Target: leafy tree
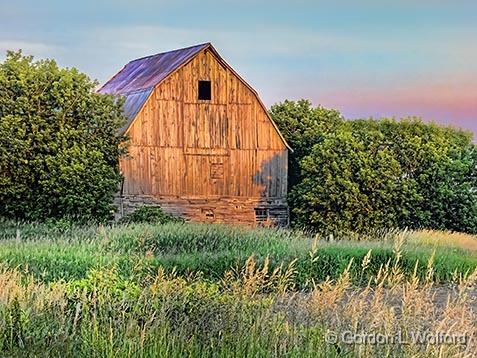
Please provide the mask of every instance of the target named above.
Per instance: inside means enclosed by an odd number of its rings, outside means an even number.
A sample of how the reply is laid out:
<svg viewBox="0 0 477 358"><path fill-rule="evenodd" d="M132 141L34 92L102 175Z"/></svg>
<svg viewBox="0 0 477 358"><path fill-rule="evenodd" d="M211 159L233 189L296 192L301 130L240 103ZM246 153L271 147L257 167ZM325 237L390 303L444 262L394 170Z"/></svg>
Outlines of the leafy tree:
<svg viewBox="0 0 477 358"><path fill-rule="evenodd" d="M295 215L295 223L313 228L326 233L339 233L352 231L365 232L373 228L392 227L398 226L398 220L409 199L416 195L414 188L402 184L400 164L391 149L379 145L380 132L366 133L344 129L328 135L321 143L314 145L310 154L302 159L301 166L303 180L291 191L291 201ZM369 140L368 136L372 136L375 140Z"/></svg>
<svg viewBox="0 0 477 358"><path fill-rule="evenodd" d="M272 107L271 113L288 142L296 150L291 156L289 175L292 183L289 194L293 223L327 233L365 232L379 228L393 227L430 228L477 232L477 160L476 147L472 142L471 134L457 129L425 123L418 118L405 118L399 121L393 119L344 121L338 112L318 107L314 109L308 101L285 102Z"/></svg>
<svg viewBox="0 0 477 358"><path fill-rule="evenodd" d="M118 132L125 120L122 113L122 103L110 96L93 93L97 83L75 69L60 69L53 60L34 61L31 56L23 56L21 52L8 52L6 59L0 66L0 215L31 220L41 220L47 218L74 217L104 219L110 216L112 198L120 181L118 158L123 150L124 137Z"/></svg>
<svg viewBox="0 0 477 358"><path fill-rule="evenodd" d="M352 121L353 130L367 132L372 128L381 131L386 141L381 144L390 147L400 164L402 172L402 184L416 189L415 195L398 219L400 226L415 227L422 227L476 232L477 216L477 194L475 146L472 142L472 134L467 132L450 127L444 127L431 123L425 123L418 118L405 118L398 121L389 119Z"/></svg>
<svg viewBox="0 0 477 358"><path fill-rule="evenodd" d="M310 101L302 99L297 102L286 100L282 103L275 104L270 109L270 114L287 141L293 149L293 153L289 153L289 190L293 189L294 185L301 182L299 164L300 160L310 153L313 146L314 145L323 141L325 134L333 132L344 123L344 119L338 111L324 108L320 106L313 108Z"/></svg>

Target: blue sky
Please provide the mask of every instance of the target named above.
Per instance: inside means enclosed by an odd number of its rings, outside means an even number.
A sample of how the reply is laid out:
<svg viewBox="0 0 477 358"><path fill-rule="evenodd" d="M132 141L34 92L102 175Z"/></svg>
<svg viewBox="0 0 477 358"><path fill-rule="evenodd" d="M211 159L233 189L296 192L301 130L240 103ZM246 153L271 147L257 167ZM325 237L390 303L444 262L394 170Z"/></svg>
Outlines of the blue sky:
<svg viewBox="0 0 477 358"><path fill-rule="evenodd" d="M35 56L55 58L62 66L76 67L103 83L131 59L158 52L210 41L230 64L257 90L267 105L286 99L308 98L315 104L336 108L349 118L418 115L428 119L477 131L477 1L423 1L375 1L249 1L171 1L120 1L85 0L78 2L58 1L0 1L0 59L4 58L5 50L22 48L24 52Z"/></svg>

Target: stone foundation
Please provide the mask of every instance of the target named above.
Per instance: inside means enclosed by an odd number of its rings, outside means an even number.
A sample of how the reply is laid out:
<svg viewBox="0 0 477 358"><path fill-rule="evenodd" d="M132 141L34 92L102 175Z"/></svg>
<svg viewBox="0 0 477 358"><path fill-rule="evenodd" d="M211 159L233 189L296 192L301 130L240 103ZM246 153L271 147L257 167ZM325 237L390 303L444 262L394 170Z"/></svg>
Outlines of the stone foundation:
<svg viewBox="0 0 477 358"><path fill-rule="evenodd" d="M217 223L240 224L252 226L274 226L285 227L289 225L289 211L287 203L285 199L244 198L239 197L233 198L199 198L155 197L144 195L128 195L126 196L117 196L114 201L118 208L117 215L117 219L132 212L136 209L143 206L160 207L166 212L172 215L180 217L188 221Z"/></svg>

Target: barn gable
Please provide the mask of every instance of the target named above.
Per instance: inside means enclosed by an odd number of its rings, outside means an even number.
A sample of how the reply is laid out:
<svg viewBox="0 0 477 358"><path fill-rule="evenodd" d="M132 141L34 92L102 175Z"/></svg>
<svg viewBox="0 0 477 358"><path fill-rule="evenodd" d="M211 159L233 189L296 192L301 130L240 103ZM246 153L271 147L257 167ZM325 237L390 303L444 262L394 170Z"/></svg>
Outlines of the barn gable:
<svg viewBox="0 0 477 358"><path fill-rule="evenodd" d="M143 107L155 88L205 49L210 50L218 61L234 75L242 84L248 88L262 107L275 130L278 135L288 149L292 150L269 115L263 103L254 89L225 62L210 43L206 43L198 45L148 56L131 61L127 64L115 75L98 90L99 93L106 93L125 97L124 112L128 120L122 131L127 132L139 112ZM242 100L237 97L236 101ZM221 85L216 82L216 86Z"/></svg>
<svg viewBox="0 0 477 358"><path fill-rule="evenodd" d="M125 97L124 112L129 121L122 130L126 131L129 127L137 114L142 108L155 86L160 83L182 65L192 58L203 49L207 47L208 43L144 57L131 61L127 64L97 91L100 93L106 93L116 95L120 95Z"/></svg>

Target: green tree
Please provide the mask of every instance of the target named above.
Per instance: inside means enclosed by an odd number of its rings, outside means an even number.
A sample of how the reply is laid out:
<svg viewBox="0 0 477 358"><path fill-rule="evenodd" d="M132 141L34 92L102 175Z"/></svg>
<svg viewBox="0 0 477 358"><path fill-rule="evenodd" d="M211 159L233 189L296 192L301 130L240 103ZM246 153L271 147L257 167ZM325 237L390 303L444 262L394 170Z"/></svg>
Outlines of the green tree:
<svg viewBox="0 0 477 358"><path fill-rule="evenodd" d="M381 133L352 131L349 127L328 135L321 143L313 146L311 153L300 161L303 179L293 190L290 196L296 224L313 228L319 231L337 234L351 231L366 232L373 228L396 227L401 214L406 208L411 197L416 195L413 187L402 185L401 168L399 162L390 148L380 145Z"/></svg>
<svg viewBox="0 0 477 358"><path fill-rule="evenodd" d="M290 155L289 175L291 183L289 194L293 223L326 233L365 232L379 228L400 227L446 229L477 233L477 153L470 133L452 128L424 122L418 118L345 121L338 112L320 107L313 108L309 102L304 100L297 102L286 101L272 107L271 114L295 152Z"/></svg>
<svg viewBox="0 0 477 358"><path fill-rule="evenodd" d="M460 153L460 155L444 162L426 173L421 178L421 190L423 199L416 208L414 214L411 218L415 217L420 227L429 227L439 229L445 229L455 231L464 231L472 233L477 233L477 177L476 173L477 159L477 152L475 148L468 151ZM426 185L426 183L434 183L431 185Z"/></svg>
<svg viewBox="0 0 477 358"><path fill-rule="evenodd" d="M314 145L323 141L325 135L333 132L344 123L344 119L338 111L324 108L320 106L314 108L309 100L292 101L286 100L282 103L275 104L270 109L270 114L274 121L278 126L283 135L294 151L289 154L289 182L288 180L289 191L291 191L295 185L301 181L299 163L304 157L310 153L313 146Z"/></svg>
<svg viewBox="0 0 477 358"><path fill-rule="evenodd" d="M117 161L124 148L124 137L118 132L125 120L122 111L122 101L115 100L112 96L96 94L94 90L97 83L75 69L60 69L54 60L33 61L31 56L23 56L21 52L8 52L6 59L0 66L0 215L31 220L41 220L46 218L73 217L103 220L111 215L113 197L121 178Z"/></svg>
<svg viewBox="0 0 477 358"><path fill-rule="evenodd" d="M367 132L372 129L380 130L386 140L380 144L389 147L394 153L401 166L402 174L402 185L415 188L415 194L401 214L398 221L401 226L417 228L421 227L476 232L477 216L477 194L475 146L472 141L472 133L450 127L445 127L432 123L424 123L420 118L405 118L398 121L390 119L351 121L354 131Z"/></svg>

